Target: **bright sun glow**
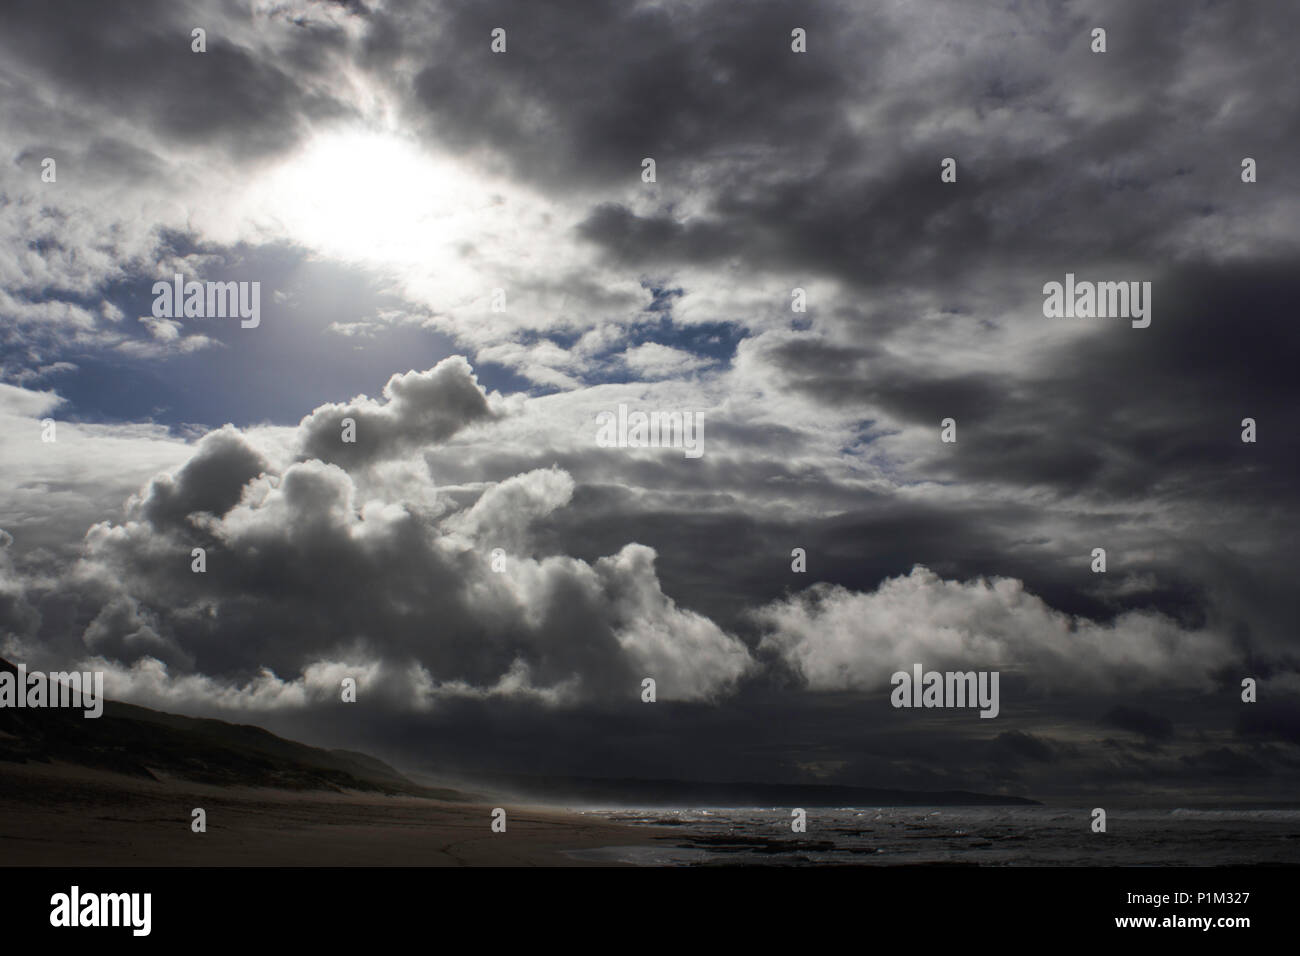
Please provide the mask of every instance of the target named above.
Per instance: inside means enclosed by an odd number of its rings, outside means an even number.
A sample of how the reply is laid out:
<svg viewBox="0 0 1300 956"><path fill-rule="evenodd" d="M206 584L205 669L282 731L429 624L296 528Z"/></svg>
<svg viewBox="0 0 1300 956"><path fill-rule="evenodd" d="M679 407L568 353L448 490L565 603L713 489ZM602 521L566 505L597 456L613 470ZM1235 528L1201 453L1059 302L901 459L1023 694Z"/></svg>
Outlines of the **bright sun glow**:
<svg viewBox="0 0 1300 956"><path fill-rule="evenodd" d="M402 138L384 133L349 132L324 135L310 142L300 154L276 169L254 189L258 208L251 211L252 217L267 228L328 255L348 260L405 263L428 259L463 237L461 231L472 228L475 216L494 204L488 185L452 163L424 153Z"/></svg>

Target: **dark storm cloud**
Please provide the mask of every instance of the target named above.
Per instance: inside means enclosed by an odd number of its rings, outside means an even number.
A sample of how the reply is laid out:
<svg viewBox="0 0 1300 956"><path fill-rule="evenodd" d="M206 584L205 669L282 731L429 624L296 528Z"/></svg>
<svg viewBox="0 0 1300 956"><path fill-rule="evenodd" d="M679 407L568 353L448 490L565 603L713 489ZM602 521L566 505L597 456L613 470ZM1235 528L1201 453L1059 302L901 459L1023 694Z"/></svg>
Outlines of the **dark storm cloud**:
<svg viewBox="0 0 1300 956"><path fill-rule="evenodd" d="M1204 263L1161 272L1153 281L1154 318L1149 329L1135 329L1116 319L1048 319L1032 314L1021 321L1105 324L1099 334L1065 341L1032 366L995 373L947 373L910 366L876 349L793 339L767 353L790 387L828 404L883 411L893 420L935 427L949 415L959 421L959 454L935 455L923 470L933 475L1052 487L1061 494L1080 493L1103 500L1160 497L1213 500L1229 496L1259 502L1294 503L1300 440L1285 426L1253 446L1240 442L1242 418L1289 423L1300 414L1300 392L1290 358L1300 347L1300 334L1287 316L1300 293L1292 261L1223 265ZM1023 290L1030 311L1042 306L1041 289L1031 284Z"/></svg>
<svg viewBox="0 0 1300 956"><path fill-rule="evenodd" d="M643 268L690 262L709 264L741 251L742 235L727 223L684 224L670 217L639 217L621 205L610 203L598 206L580 226L580 235L604 246L623 264Z"/></svg>
<svg viewBox="0 0 1300 956"><path fill-rule="evenodd" d="M840 496L846 509L831 517L794 519L758 513L734 501L713 501L707 511L694 511L675 494L676 508L656 501L636 502L619 489L582 486L575 492L574 508L547 517L538 533L559 550L578 555L601 555L628 538L650 544L660 555L660 572L666 586L681 602L733 628L746 629L746 614L757 604L809 584L791 570L793 547L805 549L809 578L867 591L886 577L907 573L917 562L958 580L989 572L1016 577L1061 610L1106 619L1117 608L1080 592L1079 569L1058 564L1054 555L1016 544L1016 528L1032 521L1033 510L1017 506L977 510L901 504L887 496L837 488L833 479L806 477L805 493L835 503Z"/></svg>
<svg viewBox="0 0 1300 956"><path fill-rule="evenodd" d="M32 633L39 625L39 614L27 601L24 588L20 583L10 551L14 540L12 535L0 528L0 633Z"/></svg>
<svg viewBox="0 0 1300 956"><path fill-rule="evenodd" d="M89 0L17 0L7 4L0 46L5 52L6 66L30 85L27 95L39 100L51 88L83 105L129 117L168 143L223 151L241 159L262 157L290 149L312 121L345 116L349 109L322 89L333 59L322 51L341 52L342 36L320 29L285 38L285 48L252 48L220 31L227 17L238 18L241 11L152 0L131 4L128 16L121 7ZM207 30L207 53L198 54L191 51L191 31L198 26ZM114 159L101 149L90 158Z"/></svg>
<svg viewBox="0 0 1300 956"><path fill-rule="evenodd" d="M1041 763L1052 763L1059 759L1056 749L1051 743L1037 736L1017 730L1002 732L993 741L994 747L1006 751L1006 759L1010 762L1015 763L1026 760Z"/></svg>
<svg viewBox="0 0 1300 956"><path fill-rule="evenodd" d="M57 155L61 174L71 173L85 177L91 181L110 181L117 178L138 180L151 177L160 177L165 167L160 157L146 149L113 137L105 137L93 141L77 152L64 145L51 143L32 145L21 151L13 158L16 165L39 174L42 158Z"/></svg>
<svg viewBox="0 0 1300 956"><path fill-rule="evenodd" d="M1267 759L1261 760L1258 756L1225 747L1219 747L1201 751L1194 754L1185 755L1182 759L1183 765L1199 774L1207 774L1212 777L1227 778L1234 780L1247 780L1271 776L1278 772L1274 760Z"/></svg>
<svg viewBox="0 0 1300 956"><path fill-rule="evenodd" d="M653 155L668 168L687 167L729 152L739 142L765 152L793 151L803 138L832 135L843 121L836 109L847 84L838 66L852 53L830 5L755 3L740 9L720 4L683 5L673 8L599 0L548 4L451 2L441 6L435 23L418 4L396 3L372 15L372 51L391 60L401 52L414 60L413 107L436 140L462 148L487 148L501 155L516 174L549 186L585 190L603 184L637 180L642 158ZM821 57L789 56L791 28L801 25L816 34ZM500 57L489 54L490 33L496 27L507 29L508 52ZM856 72L872 72L870 50L858 50L863 59Z"/></svg>
<svg viewBox="0 0 1300 956"><path fill-rule="evenodd" d="M441 443L466 426L493 418L489 404L465 358L456 355L425 372L394 375L383 388L383 404L363 397L351 404L332 404L317 409L302 422L302 456L332 462L358 463L391 458L423 445ZM344 440L345 421L352 421L353 433L351 440Z"/></svg>
<svg viewBox="0 0 1300 956"><path fill-rule="evenodd" d="M1293 262L1228 266L1200 265L1163 273L1152 283L1159 316L1146 330L1116 329L1062 349L1037 372L1038 378L1023 389L1009 388L996 409L971 409L976 441L988 433L971 460L962 455L954 469L963 476L1051 484L1113 499L1155 495L1206 500L1235 498L1276 505L1297 500L1296 468L1300 461L1300 440L1286 428L1251 446L1240 441L1243 417L1259 422L1292 421L1300 411L1300 392L1290 360L1300 343L1294 323L1286 318L1300 292Z"/></svg>
<svg viewBox="0 0 1300 956"><path fill-rule="evenodd" d="M1004 714L996 728L958 720L961 714L905 715L890 708L885 694L803 692L777 668L742 684L722 707L671 703L674 683L706 675L726 683L728 655L744 654L706 621L666 603L658 588L649 550L622 547L629 539L671 545L672 593L740 606L788 582L788 548L759 543L777 524L711 522L687 511L654 513L625 527L629 504L608 512L606 525L558 520L569 511L600 518L600 497L572 498L574 486L561 471L522 472L468 497L447 515L446 504L423 506L407 487L364 484L370 462L351 462L354 473L315 460L246 480L237 500L232 490L263 458L232 429L207 436L171 478L157 479L143 493L126 522L92 528L75 592L48 592L37 600L50 638L72 635L89 652L107 656L135 700L222 714L227 706L286 732L347 742L420 766L433 755L438 769L828 781L878 786L1081 792L1108 782L1160 777L1188 782L1262 759L1249 742L1224 747L1217 757L1161 758L1120 742L1124 763L1108 765L1094 743L1081 748L1040 731L1043 719L1072 723L1071 706L1085 714L1092 700L1076 691L1089 651L1079 652L1087 621L1053 652L1061 661L1004 683ZM986 604L991 591L914 574L894 585L893 598L848 616L853 628L893 633L928 611L911 582ZM1159 684L1181 669L1184 678L1210 662L1208 648L1164 628L1162 662L1143 679ZM325 704L342 676L361 674L367 706L362 720L339 721ZM620 645L643 626L644 634L696 635L682 656L639 657ZM1027 607L1021 640L1045 648L1042 623L1057 619L1032 597L1001 589L1013 617ZM898 525L867 532L839 528L843 562L852 564L854 534L897 542L925 513L892 515ZM984 620L960 610L934 627L935 634L955 624L986 634L1017 626L1002 610ZM660 675L664 705L652 713L635 699L641 674ZM1051 674L1075 689L1070 705L1042 700L1032 686ZM512 572L488 574L485 552L502 542L509 548ZM1130 652L1148 669L1154 644L1116 645L1122 667ZM208 572L190 571L192 545L208 546ZM776 566L765 577L747 580L744 571L769 557ZM471 382L461 360L444 363L442 374ZM944 523L933 522L933 549L942 554ZM580 679L549 704L542 693ZM726 552L753 558L732 572ZM424 713L412 705L441 685ZM698 547L705 557L682 563L683 553ZM1052 767L1051 784L1035 768Z"/></svg>
<svg viewBox="0 0 1300 956"><path fill-rule="evenodd" d="M1245 153L1283 169L1296 124L1278 122L1277 79L1288 58L1276 21L1296 15L1266 4L1143 13L1115 3L1076 16L1033 5L988 12L987 22L926 19L919 10L863 11L837 5L747 4L742 17L727 3L672 10L611 4L551 5L453 3L443 6L436 33L407 5L394 5L370 18L372 56L411 65L413 111L441 142L490 150L525 180L584 189L635 181L643 156L657 157L665 202L688 194L703 200L704 214L685 222L670 210L639 214L620 203L595 203L579 232L630 266L705 263L736 255L749 267L829 274L858 286L923 282L952 290L982 269L1018 266L1054 272L1057 264L1158 255L1190 216L1266 209L1265 196L1241 192L1237 163ZM1112 48L1104 56L1089 52L1089 29L1104 20ZM788 46L791 26L808 29L809 54L793 55ZM958 184L939 184L939 159L959 158ZM508 30L508 53L487 53L489 32L498 25ZM906 74L909 58L927 66L929 73ZM850 123L855 108L870 114L870 122Z"/></svg>
<svg viewBox="0 0 1300 956"><path fill-rule="evenodd" d="M637 697L643 676L654 674L664 700L708 700L725 691L753 664L745 647L706 618L678 606L660 590L651 549L629 542L589 562L536 548L529 526L570 501L574 481L558 468L513 474L459 503L438 492L417 453L446 441L469 423L495 418L465 359L456 356L425 372L393 377L384 402L352 405L360 438L378 447L338 465L296 453L340 438L332 429L322 438L319 422L336 418L335 409L318 409L293 433L278 436L275 465L232 427L207 434L182 468L153 480L128 506L125 521L100 523L88 531L82 558L65 581L77 599L45 594L39 619L14 615L26 634L42 633L43 653L71 653L69 641L112 662L124 686L156 703L204 698L208 706L259 709L320 704L349 675L382 707L428 709L435 701L457 697L529 699L540 708ZM191 565L195 546L206 550L204 568Z"/></svg>
<svg viewBox="0 0 1300 956"><path fill-rule="evenodd" d="M238 503L245 485L266 470L267 464L258 453L247 445L237 431L229 427L206 434L198 445L194 455L174 476L164 475L152 481L141 505L142 516L161 531L184 526L185 519L192 514L223 515Z"/></svg>
<svg viewBox="0 0 1300 956"><path fill-rule="evenodd" d="M1263 700L1242 709L1237 730L1242 737L1289 742L1293 744L1300 744L1300 702L1292 697L1279 700Z"/></svg>
<svg viewBox="0 0 1300 956"><path fill-rule="evenodd" d="M1294 616L1292 590L1284 569L1297 558L1295 541L1267 516L1295 511L1300 442L1285 424L1300 416L1300 395L1290 358L1300 344L1288 315L1300 289L1290 262L1207 264L1163 271L1153 282L1155 317L1150 328L1137 330L1121 323L1043 353L1041 362L1004 373L914 372L874 350L795 341L774 349L773 359L789 386L836 407L862 407L865 414L924 427L936 435L942 417L958 420L958 444L940 445L914 467L918 477L1043 490L1096 509L1071 518L1080 554L1107 544L1129 573L1154 573L1146 583L1130 580L1128 594L1108 580L1089 598L1061 593L1080 588L1076 558L1037 554L1038 568L1024 566L1036 550L1031 539L981 560L1010 569L1061 606L1082 610L1092 602L1145 603L1192 620L1204 612L1210 593L1243 633L1277 646L1288 641L1282 621ZM1125 506L1162 510L1190 530L1159 533L1159 551L1147 551L1154 531L1116 522ZM1241 442L1242 420L1249 417L1271 433L1253 444ZM1034 518L1027 512L995 522L1003 531ZM949 555L960 563L962 534L955 529ZM1010 543L1017 535L997 533L990 540Z"/></svg>
<svg viewBox="0 0 1300 956"><path fill-rule="evenodd" d="M1102 716L1102 723L1141 735L1151 740L1167 740L1173 738L1174 730L1172 722L1161 716L1137 707L1120 706L1112 709Z"/></svg>

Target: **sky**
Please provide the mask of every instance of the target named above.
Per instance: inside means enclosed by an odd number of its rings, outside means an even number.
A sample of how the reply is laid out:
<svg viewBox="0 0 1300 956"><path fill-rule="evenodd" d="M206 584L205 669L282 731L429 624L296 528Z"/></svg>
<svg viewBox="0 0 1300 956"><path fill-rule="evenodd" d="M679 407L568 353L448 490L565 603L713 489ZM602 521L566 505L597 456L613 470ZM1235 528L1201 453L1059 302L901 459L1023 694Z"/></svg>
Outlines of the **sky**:
<svg viewBox="0 0 1300 956"><path fill-rule="evenodd" d="M610 2L143 0L123 8L90 0L8 0L0 29L0 654L36 667L104 670L110 696L161 709L260 725L307 742L366 750L412 770L843 784L1157 803L1292 799L1300 776L1300 657L1296 589L1298 258L1296 10L1274 2ZM924 670L998 672L1000 713L892 706L892 674ZM1045 284L1148 282L1149 326L1121 317L1048 317ZM258 283L259 319L159 314L155 282ZM597 423L624 407L701 421L701 449L608 446Z"/></svg>

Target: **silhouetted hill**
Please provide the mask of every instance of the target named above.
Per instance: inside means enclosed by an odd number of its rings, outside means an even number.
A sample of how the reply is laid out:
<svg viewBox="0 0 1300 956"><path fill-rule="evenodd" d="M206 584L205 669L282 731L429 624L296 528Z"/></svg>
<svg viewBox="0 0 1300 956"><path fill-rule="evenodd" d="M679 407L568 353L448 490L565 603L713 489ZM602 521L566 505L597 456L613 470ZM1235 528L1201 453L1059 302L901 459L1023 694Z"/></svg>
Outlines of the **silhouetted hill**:
<svg viewBox="0 0 1300 956"><path fill-rule="evenodd" d="M294 790L350 790L407 794L446 799L467 799L463 793L419 786L385 763L367 755L343 750L326 750L281 738L258 726L233 724L214 719L187 717L106 700L101 718L85 719L81 710L57 708L0 708L0 761L58 761L143 777L173 776L201 783L269 787ZM16 673L15 666L0 658L0 670Z"/></svg>

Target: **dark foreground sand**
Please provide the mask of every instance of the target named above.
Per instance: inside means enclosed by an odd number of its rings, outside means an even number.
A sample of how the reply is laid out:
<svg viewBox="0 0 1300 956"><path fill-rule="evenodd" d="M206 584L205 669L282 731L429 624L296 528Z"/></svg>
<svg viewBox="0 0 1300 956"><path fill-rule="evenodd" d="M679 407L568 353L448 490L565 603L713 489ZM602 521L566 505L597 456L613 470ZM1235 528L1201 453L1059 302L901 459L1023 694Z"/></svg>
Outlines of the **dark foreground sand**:
<svg viewBox="0 0 1300 956"><path fill-rule="evenodd" d="M0 762L0 866L426 866L449 865L526 866L593 865L566 857L564 850L649 844L657 834L652 830L614 825L557 810L501 804L509 814L506 833L491 833L491 805L456 804L417 797L217 787L183 781L153 781L62 764L19 764ZM191 832L191 811L198 806L207 811L207 833Z"/></svg>

